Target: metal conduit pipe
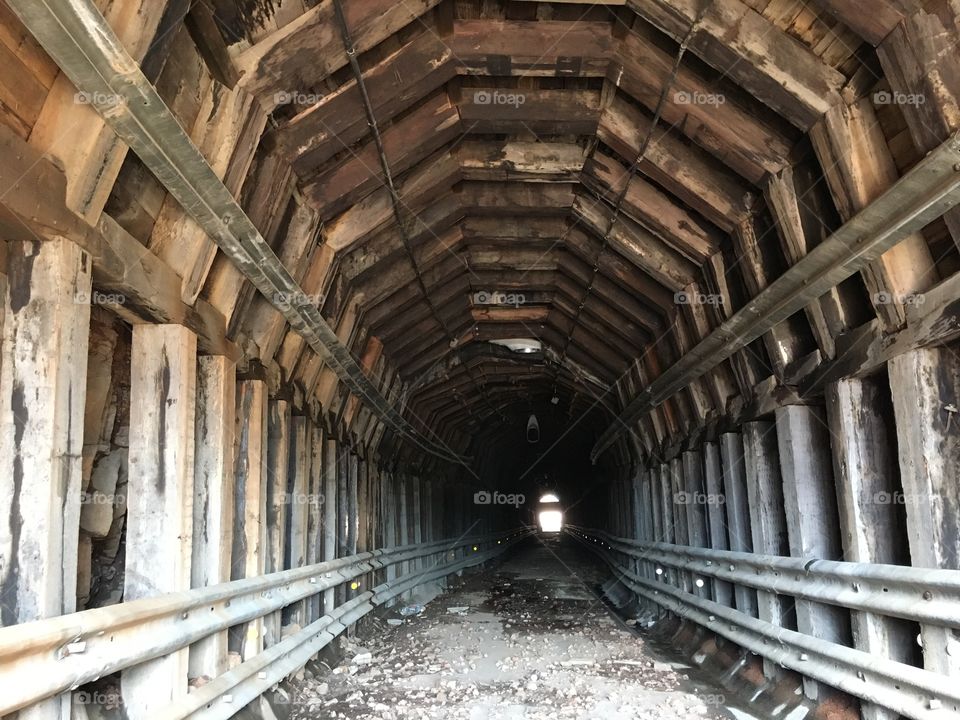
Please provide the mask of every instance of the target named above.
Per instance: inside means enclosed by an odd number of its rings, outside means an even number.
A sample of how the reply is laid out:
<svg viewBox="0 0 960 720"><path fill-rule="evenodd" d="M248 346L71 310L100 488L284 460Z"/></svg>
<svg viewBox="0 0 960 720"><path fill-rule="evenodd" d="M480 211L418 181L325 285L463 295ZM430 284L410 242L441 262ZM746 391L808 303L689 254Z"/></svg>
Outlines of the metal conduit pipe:
<svg viewBox="0 0 960 720"><path fill-rule="evenodd" d="M802 675L825 683L849 694L917 720L946 720L957 717L957 709L960 705L960 690L952 678L780 627L666 584L654 582L615 562L604 549L572 532L573 536L607 563L618 578L629 589L680 617L696 623L750 651Z"/></svg>
<svg viewBox="0 0 960 720"><path fill-rule="evenodd" d="M96 109L188 213L345 384L348 388L391 428L429 454L462 465L467 459L420 436L370 381L361 368L275 254L186 133L90 0L10 0L9 6L79 90L85 92ZM280 298L295 299L287 303Z"/></svg>
<svg viewBox="0 0 960 720"><path fill-rule="evenodd" d="M960 133L954 133L886 191L791 267L635 396L598 439L590 453L593 462L644 413L652 409L772 328L875 260L910 234L919 230L960 202Z"/></svg>

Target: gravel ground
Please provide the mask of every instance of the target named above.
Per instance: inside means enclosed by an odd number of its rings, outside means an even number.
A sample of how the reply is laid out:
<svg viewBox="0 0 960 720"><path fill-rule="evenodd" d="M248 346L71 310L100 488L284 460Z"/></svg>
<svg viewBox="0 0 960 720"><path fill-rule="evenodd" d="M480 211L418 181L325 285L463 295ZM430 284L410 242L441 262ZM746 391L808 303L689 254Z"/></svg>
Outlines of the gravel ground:
<svg viewBox="0 0 960 720"><path fill-rule="evenodd" d="M321 718L397 720L462 718L470 720L550 719L554 718L620 720L639 718L662 720L727 718L722 691L698 686L688 678L685 665L669 661L628 627L616 620L589 589L600 581L593 559L567 547L534 544L495 569L470 577L458 587L426 604L422 614L403 618L398 604L388 616L368 624L364 634L347 642L347 658L326 677L301 682L290 699L293 719Z"/></svg>

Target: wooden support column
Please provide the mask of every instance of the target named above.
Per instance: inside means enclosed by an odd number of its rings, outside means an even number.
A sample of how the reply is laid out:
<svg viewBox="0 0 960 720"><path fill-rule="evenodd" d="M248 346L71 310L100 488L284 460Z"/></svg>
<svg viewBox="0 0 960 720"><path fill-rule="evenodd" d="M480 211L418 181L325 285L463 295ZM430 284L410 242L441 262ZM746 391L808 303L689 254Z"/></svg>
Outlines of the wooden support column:
<svg viewBox="0 0 960 720"><path fill-rule="evenodd" d="M266 519L267 541L265 552L265 573L269 574L282 571L284 562L286 530L288 466L289 462L291 409L287 400L271 400L269 404L267 461L268 465L268 475L266 483ZM275 611L264 618L264 648L278 644L281 636L281 611Z"/></svg>
<svg viewBox="0 0 960 720"><path fill-rule="evenodd" d="M244 380L237 384L236 418L236 436L234 529L231 580L263 576L265 565L266 527L267 431L267 386L263 380ZM263 650L263 620L259 618L231 631L230 646L241 654L242 659L247 660Z"/></svg>
<svg viewBox="0 0 960 720"><path fill-rule="evenodd" d="M706 505L709 539L709 547L715 550L728 550L729 546L724 508L726 500L723 490L720 448L716 442L705 442L703 447ZM719 580L712 580L713 600L728 607L734 607L733 586L727 582Z"/></svg>
<svg viewBox="0 0 960 720"><path fill-rule="evenodd" d="M741 435L737 433L724 433L720 438L721 466L724 490L724 506L730 550L740 552L753 552L749 503L744 460L744 445ZM734 589L734 597L736 608L752 617L759 617L756 590L738 585Z"/></svg>
<svg viewBox="0 0 960 720"><path fill-rule="evenodd" d="M960 406L960 363L954 350L946 348L912 350L891 360L888 369L897 429L900 472L906 509L908 538L912 563L917 567L960 569L960 492L957 481L960 470L960 427L958 413ZM960 677L960 640L951 629L933 626L921 626L925 669L953 677Z"/></svg>
<svg viewBox="0 0 960 720"><path fill-rule="evenodd" d="M296 415L291 417L288 469L286 515L287 540L284 556L284 569L302 568L307 564L308 546L308 521L310 509L315 505L315 499L309 487L310 473L308 439L311 435L309 419L304 416ZM284 624L292 623L304 628L306 617L306 601L301 601L289 607L284 614Z"/></svg>
<svg viewBox="0 0 960 720"><path fill-rule="evenodd" d="M671 492L669 499L674 521L674 542L679 545L689 545L690 541L686 507L683 503L685 488L683 465L681 458L677 457L669 462L669 469ZM681 588L690 593L694 589L692 574L684 570L679 570L678 574Z"/></svg>
<svg viewBox="0 0 960 720"><path fill-rule="evenodd" d="M309 490L311 501L308 506L307 547L306 564L310 566L319 563L323 558L323 516L327 500L324 485L324 472L325 466L324 449L326 444L322 427L313 423L309 423ZM321 598L319 594L307 600L307 624L316 620L321 616Z"/></svg>
<svg viewBox="0 0 960 720"><path fill-rule="evenodd" d="M350 555L349 546L349 476L350 472L349 467L350 461L348 448L344 447L345 443L338 443L337 470L337 518L336 557L338 558ZM337 605L343 604L346 600L346 587L342 585L337 587Z"/></svg>
<svg viewBox="0 0 960 720"><path fill-rule="evenodd" d="M400 546L408 545L410 543L409 502L409 483L405 473L399 474L397 490L398 490L399 501L397 504L397 510L399 518ZM397 566L400 576L404 576L410 572L410 560L400 562Z"/></svg>
<svg viewBox="0 0 960 720"><path fill-rule="evenodd" d="M136 325L133 330L131 358L130 431L124 602L185 590L190 587L193 519L193 494L197 365L197 335L180 325ZM184 649L123 671L120 677L125 709L130 720L153 717L174 700L187 695L188 649Z"/></svg>
<svg viewBox="0 0 960 720"><path fill-rule="evenodd" d="M323 519L323 541L322 560L327 561L336 559L338 530L337 520L338 500L338 444L335 438L324 432L325 439L323 456L324 464L324 471L323 484L324 492ZM335 588L330 588L324 592L323 603L323 612L327 615L335 606Z"/></svg>
<svg viewBox="0 0 960 720"><path fill-rule="evenodd" d="M792 405L776 409L776 431L783 484L783 494L790 553L794 557L841 560L842 552L839 531L839 518L830 457L830 439L823 407ZM843 608L799 599L795 603L798 630L804 634L839 644L850 644L849 612ZM805 677L803 681L805 693L810 699L821 702L838 693L834 690Z"/></svg>
<svg viewBox="0 0 960 720"><path fill-rule="evenodd" d="M697 451L685 451L682 456L682 469L685 504L683 508L686 513L687 536L688 546L703 548L708 547L708 534L706 510L707 495L705 491L701 453ZM693 590L698 596L708 598L712 596L712 591L709 578L692 577L693 584ZM703 584L697 586L697 579Z"/></svg>
<svg viewBox="0 0 960 720"><path fill-rule="evenodd" d="M412 483L412 520L413 542L418 545L423 543L422 483L421 477L414 477ZM418 572L422 570L425 562L423 558L418 558L414 564L414 570Z"/></svg>
<svg viewBox="0 0 960 720"><path fill-rule="evenodd" d="M746 422L743 427L744 459L745 475L751 523L753 553L786 557L789 553L782 484L779 468L776 433L773 423L766 421ZM771 592L758 591L758 618L780 627L787 627L787 609L783 598ZM764 673L769 679L778 676L777 665L764 659Z"/></svg>
<svg viewBox="0 0 960 720"><path fill-rule="evenodd" d="M191 588L202 588L230 580L231 549L233 544L234 478L233 458L236 391L235 363L223 356L206 356L199 358L197 375L192 564L191 569ZM194 643L190 649L190 677L213 679L227 670L227 630Z"/></svg>
<svg viewBox="0 0 960 720"><path fill-rule="evenodd" d="M839 215L844 222L849 220L897 181L899 174L870 98L863 98L852 105L840 104L833 107L811 129L810 136ZM862 271L863 279L878 317L889 330L899 327L905 320L904 301L908 295L925 290L936 283L938 276L930 251L922 235L919 231L905 238Z"/></svg>
<svg viewBox="0 0 960 720"><path fill-rule="evenodd" d="M71 613L76 610L77 563L81 490L83 427L90 321L91 263L89 256L67 240L40 243L10 242L4 269L8 279L8 292L4 293L2 359L0 370L0 627ZM22 719L50 720L70 715L70 693L19 712Z"/></svg>
<svg viewBox="0 0 960 720"><path fill-rule="evenodd" d="M833 464L839 502L839 519L844 560L858 563L909 564L909 549L900 541L905 535L894 501L899 488L893 437L889 437L885 418L892 417L892 408L875 378L842 380L826 388L828 420L833 441ZM909 663L915 647L909 623L865 612L851 612L853 646L874 656ZM861 703L863 720L897 720L900 714L870 703Z"/></svg>

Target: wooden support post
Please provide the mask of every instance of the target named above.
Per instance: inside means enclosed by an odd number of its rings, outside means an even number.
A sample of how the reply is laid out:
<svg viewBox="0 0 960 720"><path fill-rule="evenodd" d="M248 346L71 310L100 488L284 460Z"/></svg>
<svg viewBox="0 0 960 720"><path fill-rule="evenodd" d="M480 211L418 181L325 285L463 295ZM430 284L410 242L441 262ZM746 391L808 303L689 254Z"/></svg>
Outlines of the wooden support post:
<svg viewBox="0 0 960 720"><path fill-rule="evenodd" d="M399 474L398 490L399 500L397 504L397 510L399 517L399 523L400 537L399 546L410 544L409 502L409 484L406 474ZM403 561L397 565L400 576L404 576L410 572L410 561Z"/></svg>
<svg viewBox="0 0 960 720"><path fill-rule="evenodd" d="M349 544L349 525L350 521L349 512L349 466L350 462L349 455L349 450L338 444L338 449L340 453L337 458L337 514L336 557L341 558L350 555ZM337 605L343 604L347 598L346 587L342 585L337 587Z"/></svg>
<svg viewBox="0 0 960 720"><path fill-rule="evenodd" d="M237 384L236 419L235 497L233 546L231 580L261 576L265 567L266 524L267 432L267 386L263 380L245 380ZM230 644L245 661L263 650L263 620L259 618L231 631Z"/></svg>
<svg viewBox="0 0 960 720"><path fill-rule="evenodd" d="M746 552L753 552L750 512L744 462L744 445L740 433L724 433L720 439L721 464L724 492L724 506L729 544L731 551ZM737 584L734 589L734 597L736 608L752 617L759 617L756 591Z"/></svg>
<svg viewBox="0 0 960 720"><path fill-rule="evenodd" d="M287 400L271 400L269 404L267 461L268 465L268 474L266 484L266 519L267 541L265 552L265 572L269 574L283 570L286 528L288 467L290 447L290 431L291 411ZM268 648L278 643L281 637L281 611L275 611L264 618L264 647Z"/></svg>
<svg viewBox="0 0 960 720"><path fill-rule="evenodd" d="M196 383L197 379L197 335L180 325L136 325L133 330L131 358L130 434L124 598L125 602L189 589L191 580ZM125 711L131 720L152 717L187 692L189 650L184 649L122 671L121 680Z"/></svg>
<svg viewBox="0 0 960 720"><path fill-rule="evenodd" d="M412 520L413 542L418 545L423 542L423 524L422 501L422 479L416 476L412 481ZM420 558L415 561L413 568L418 574L423 567L424 559Z"/></svg>
<svg viewBox="0 0 960 720"><path fill-rule="evenodd" d="M286 516L287 539L284 556L284 569L300 568L306 566L308 550L308 515L315 501L309 487L310 473L308 439L311 435L309 420L300 414L291 417L287 489ZM301 627L305 627L306 611L306 601L301 601L290 606L284 614L284 624L292 623Z"/></svg>
<svg viewBox="0 0 960 720"><path fill-rule="evenodd" d="M683 498L685 502L683 508L686 512L687 542L690 546L703 548L708 547L708 534L706 508L707 496L705 490L702 459L700 451L685 451L682 456ZM692 577L693 591L697 596L708 598L713 596L709 578Z"/></svg>
<svg viewBox="0 0 960 720"><path fill-rule="evenodd" d="M309 492L312 500L308 506L307 547L306 565L310 566L319 563L323 558L323 516L327 501L324 485L325 460L324 455L325 443L323 429L318 425L309 422ZM307 624L316 620L321 616L321 597L318 593L307 601Z"/></svg>
<svg viewBox="0 0 960 720"><path fill-rule="evenodd" d="M726 499L723 491L720 448L717 443L707 441L703 446L706 510L708 523L709 547L715 550L728 550L729 546L724 509ZM712 598L717 602L728 607L734 607L733 587L730 583L719 580L713 580L712 585L713 593Z"/></svg>
<svg viewBox="0 0 960 720"><path fill-rule="evenodd" d="M191 572L191 587L202 588L230 580L231 549L233 544L234 476L233 462L236 391L235 363L223 356L203 356L198 361L194 474L193 538ZM213 679L227 670L227 631L222 631L197 642L190 647L190 677Z"/></svg>
<svg viewBox="0 0 960 720"><path fill-rule="evenodd" d="M839 532L839 519L831 465L829 434L823 409L815 406L790 405L776 409L776 427L790 554L795 557L841 560L842 554ZM844 608L798 599L795 603L798 630L807 635L843 645L850 642L849 613ZM813 700L822 702L838 692L805 677L803 681L806 696Z"/></svg>
<svg viewBox="0 0 960 720"><path fill-rule="evenodd" d="M889 399L885 399L877 379L844 379L826 388L828 417L833 443L833 464L840 509L839 520L845 561L862 563L909 564L909 551L901 541L905 534L895 504L898 482L893 438L889 437L885 419L893 415ZM866 612L851 612L853 647L871 655L909 664L914 641L909 623ZM861 703L863 720L896 720L900 714L871 703Z"/></svg>
<svg viewBox="0 0 960 720"><path fill-rule="evenodd" d="M338 444L335 438L324 432L325 444L323 456L324 462L324 472L323 485L324 489L323 522L323 541L322 560L327 561L336 559L338 531L337 519L338 501ZM327 615L335 606L336 592L331 588L324 592L323 603L323 612Z"/></svg>
<svg viewBox="0 0 960 720"><path fill-rule="evenodd" d="M788 541L783 502L783 487L780 474L777 450L777 439L773 423L766 421L746 422L743 427L744 457L745 474L751 522L753 553L780 556L788 556ZM760 619L780 627L788 627L788 611L783 598L771 592L758 591L758 614ZM777 677L778 672L776 664L764 659L764 673L769 678Z"/></svg>
<svg viewBox="0 0 960 720"><path fill-rule="evenodd" d="M8 278L8 292L4 293L2 360L0 379L0 625L7 626L73 612L76 608L77 565L81 490L83 427L90 321L91 264L89 256L66 239L42 243L10 242L4 272ZM70 715L70 697L68 693L20 712L21 719L51 720Z"/></svg>
<svg viewBox="0 0 960 720"><path fill-rule="evenodd" d="M674 542L679 545L690 545L690 539L686 507L683 501L685 494L685 484L682 459L677 457L669 462L669 469L671 492L669 500L673 514L674 524ZM678 577L681 588L688 592L692 592L694 588L694 581L691 573L685 570L679 570Z"/></svg>
<svg viewBox="0 0 960 720"><path fill-rule="evenodd" d="M960 570L960 492L956 481L960 470L960 426L957 415L960 407L960 364L954 350L937 348L910 351L891 360L888 369L897 429L900 472L906 509L908 538L913 566ZM921 626L925 669L953 677L960 677L960 641L951 629L935 626Z"/></svg>

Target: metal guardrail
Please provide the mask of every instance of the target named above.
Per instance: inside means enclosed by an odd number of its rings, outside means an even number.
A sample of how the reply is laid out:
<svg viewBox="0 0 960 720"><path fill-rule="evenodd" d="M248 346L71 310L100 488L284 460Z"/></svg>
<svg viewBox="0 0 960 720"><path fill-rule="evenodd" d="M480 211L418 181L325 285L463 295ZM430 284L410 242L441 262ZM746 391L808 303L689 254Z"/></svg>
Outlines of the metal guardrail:
<svg viewBox="0 0 960 720"><path fill-rule="evenodd" d="M762 556L755 556L755 563L745 563L746 554L653 543L647 544L612 536L606 532L567 526L567 532L601 557L629 589L680 617L688 619L777 664L871 702L916 720L943 720L960 718L960 685L952 678L778 626L669 584L642 576L617 560L618 556L659 563L669 559L673 568L699 572L702 567L713 571L704 575L780 594L813 599L853 609L864 609L860 593L854 590L854 601L847 602L846 590L827 601L831 584L840 577L849 582L873 583L886 578L888 591L908 592L916 568L829 562L830 567L818 569L829 579L815 597L810 593L795 595L798 567L814 571L816 560ZM936 592L952 592L952 598L940 597L940 605L960 602L956 595L958 571L930 571ZM750 577L745 569L720 571L716 564L719 555L766 574ZM957 611L954 607L947 618L929 618L923 613L924 622L956 626ZM901 582L889 573L892 567L907 574ZM889 605L904 612L899 599ZM820 582L815 573L810 582L815 585ZM873 601L873 607L887 606L879 601ZM886 615L892 612L868 610ZM790 578L783 575L789 567Z"/></svg>
<svg viewBox="0 0 960 720"><path fill-rule="evenodd" d="M650 543L614 536L600 530L588 530L594 539L623 554L694 574L760 590L886 616L902 618L929 625L960 627L960 571L777 556L699 548L663 543Z"/></svg>
<svg viewBox="0 0 960 720"><path fill-rule="evenodd" d="M161 717L173 719L187 717L226 718L298 668L351 624L378 606L416 586L491 559L528 534L527 528L496 534L375 550L306 567L189 590L12 626L0 630L0 717L116 672L171 653L218 632L261 617L383 567L432 555L451 554L444 563L413 571L364 592L332 610L297 633L258 654L169 706ZM466 556L456 559L458 550L466 550Z"/></svg>

